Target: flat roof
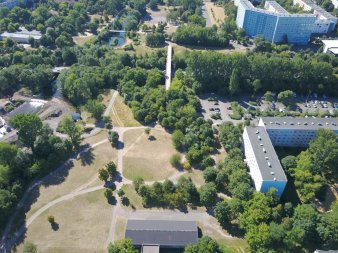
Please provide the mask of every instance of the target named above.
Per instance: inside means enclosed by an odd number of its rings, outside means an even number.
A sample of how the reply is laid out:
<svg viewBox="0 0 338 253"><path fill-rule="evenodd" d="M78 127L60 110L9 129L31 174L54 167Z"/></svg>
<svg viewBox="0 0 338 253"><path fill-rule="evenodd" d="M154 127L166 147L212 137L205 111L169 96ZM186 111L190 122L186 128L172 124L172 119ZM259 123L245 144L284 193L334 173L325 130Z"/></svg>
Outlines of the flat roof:
<svg viewBox="0 0 338 253"><path fill-rule="evenodd" d="M42 35L40 31L35 30L29 31L28 30L24 28L20 28L20 30L12 33L8 32L5 32L1 34L2 37L6 37L21 38L26 38L33 37L35 39L40 39Z"/></svg>
<svg viewBox="0 0 338 253"><path fill-rule="evenodd" d="M270 15L278 17L308 17L315 18L317 17L313 14L296 14L290 13L285 10L285 12L281 13L276 12L268 10L257 8L249 1L247 0L240 0L239 2L245 9L253 11ZM276 1L269 1L270 6L271 4ZM275 4L279 5L278 3Z"/></svg>
<svg viewBox="0 0 338 253"><path fill-rule="evenodd" d="M323 44L328 47L338 47L338 40L322 40Z"/></svg>
<svg viewBox="0 0 338 253"><path fill-rule="evenodd" d="M136 220L130 219L129 221L128 219L125 235L126 238L131 238L134 245L157 245L165 247L185 247L186 245L191 243L196 244L198 240L198 236L197 223L194 221L183 221L161 220Z"/></svg>
<svg viewBox="0 0 338 253"><path fill-rule="evenodd" d="M247 126L245 128L247 132L250 142L254 152L255 158L264 181L287 181L287 178L281 165L279 160L266 129L262 126L255 127Z"/></svg>
<svg viewBox="0 0 338 253"><path fill-rule="evenodd" d="M159 245L143 245L142 248L142 253L158 253L160 252L160 248Z"/></svg>
<svg viewBox="0 0 338 253"><path fill-rule="evenodd" d="M321 128L330 129L337 132L338 130L338 118L315 118L311 117L305 118L296 117L298 118L290 117L261 117L262 120L266 129L283 129L306 130L317 130Z"/></svg>

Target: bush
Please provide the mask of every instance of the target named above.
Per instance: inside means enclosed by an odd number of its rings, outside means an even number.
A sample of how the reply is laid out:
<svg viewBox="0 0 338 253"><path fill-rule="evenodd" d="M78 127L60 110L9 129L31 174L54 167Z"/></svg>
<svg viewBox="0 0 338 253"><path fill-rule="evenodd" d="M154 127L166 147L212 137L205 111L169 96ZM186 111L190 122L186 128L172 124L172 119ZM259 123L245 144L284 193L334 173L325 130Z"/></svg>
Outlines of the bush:
<svg viewBox="0 0 338 253"><path fill-rule="evenodd" d="M177 153L171 156L173 157L170 158L170 162L173 167L178 168L181 164L182 157L181 154Z"/></svg>
<svg viewBox="0 0 338 253"><path fill-rule="evenodd" d="M189 162L187 161L185 161L182 166L184 170L190 170L191 168L191 166Z"/></svg>
<svg viewBox="0 0 338 253"><path fill-rule="evenodd" d="M54 216L50 215L47 217L48 222L51 224L55 223L55 219Z"/></svg>
<svg viewBox="0 0 338 253"><path fill-rule="evenodd" d="M234 113L229 115L231 119L237 120L241 120L242 118L242 116L241 115L237 113Z"/></svg>

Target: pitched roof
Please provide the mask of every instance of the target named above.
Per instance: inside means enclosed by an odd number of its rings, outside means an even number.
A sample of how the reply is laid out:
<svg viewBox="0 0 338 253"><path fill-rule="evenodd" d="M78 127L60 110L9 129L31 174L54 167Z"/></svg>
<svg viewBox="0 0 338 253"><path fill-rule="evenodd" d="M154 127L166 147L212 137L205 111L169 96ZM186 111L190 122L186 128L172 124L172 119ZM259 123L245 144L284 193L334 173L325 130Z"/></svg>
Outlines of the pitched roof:
<svg viewBox="0 0 338 253"><path fill-rule="evenodd" d="M198 240L198 233L197 226L196 222L192 221L183 221L161 220L128 220L126 230L125 237L132 239L134 245L158 245L164 247L184 247L190 243L196 244Z"/></svg>

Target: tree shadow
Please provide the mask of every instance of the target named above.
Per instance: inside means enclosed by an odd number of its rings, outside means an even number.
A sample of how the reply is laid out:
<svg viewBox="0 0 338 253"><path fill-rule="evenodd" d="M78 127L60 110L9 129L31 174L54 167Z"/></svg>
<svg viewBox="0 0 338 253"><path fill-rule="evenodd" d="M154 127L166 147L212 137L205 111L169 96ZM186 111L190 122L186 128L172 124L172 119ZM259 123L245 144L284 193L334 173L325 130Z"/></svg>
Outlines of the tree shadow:
<svg viewBox="0 0 338 253"><path fill-rule="evenodd" d="M148 140L153 141L157 140L155 136L151 135L149 135L148 138Z"/></svg>
<svg viewBox="0 0 338 253"><path fill-rule="evenodd" d="M117 204L117 200L116 200L115 196L112 196L107 199L107 200L110 205L116 205Z"/></svg>
<svg viewBox="0 0 338 253"><path fill-rule="evenodd" d="M92 151L94 149L90 148L88 150L82 153L80 153L79 157L81 161L81 165L84 166L92 164L95 158L95 156Z"/></svg>
<svg viewBox="0 0 338 253"><path fill-rule="evenodd" d="M51 222L51 227L53 231L58 231L59 229L59 224L57 222L53 222L52 224Z"/></svg>
<svg viewBox="0 0 338 253"><path fill-rule="evenodd" d="M119 150L123 149L124 147L124 142L120 141L119 140L116 146L116 149Z"/></svg>

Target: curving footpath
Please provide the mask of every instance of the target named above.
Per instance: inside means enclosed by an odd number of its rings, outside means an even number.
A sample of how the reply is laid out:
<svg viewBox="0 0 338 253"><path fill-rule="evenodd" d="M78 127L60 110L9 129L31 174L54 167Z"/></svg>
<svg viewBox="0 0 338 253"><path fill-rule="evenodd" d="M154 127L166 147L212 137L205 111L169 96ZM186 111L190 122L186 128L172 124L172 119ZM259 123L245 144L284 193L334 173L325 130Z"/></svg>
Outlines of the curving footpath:
<svg viewBox="0 0 338 253"><path fill-rule="evenodd" d="M81 195L101 190L113 184L112 182L88 188L89 185L97 179L96 177L69 193L51 201L33 213L17 231L9 237L14 221L20 208L23 207L27 198L34 188L39 186L49 177L68 167L77 157L93 148L108 142L108 139L104 139L76 153L62 165L55 170L39 180L31 184L31 185L26 191L19 203L15 211L4 230L0 245L0 253L5 253L10 252L12 248L30 225L44 212L55 205ZM156 215L163 219L167 219L171 217L176 219L195 220L203 223L206 227L215 226L220 228L219 224L212 224L211 221L212 216L205 212L191 211L187 213L183 213L178 211L155 211L151 210L135 211L126 211L122 206L122 204L118 198L112 212L111 224L105 246L107 247L109 243L115 240L114 233L117 217L120 216L127 218L138 218L144 219ZM123 144L123 135L127 130L151 128L165 131L161 126L139 126L137 127L114 127L114 130L119 134L118 153L117 170L121 177L121 181L116 183L116 192L125 184L132 184L132 180L128 179L123 176L123 156L125 152ZM108 106L104 115L108 115L113 106L116 97L118 93L116 91L112 97ZM176 171L169 179L174 181L187 172L182 172ZM231 238L232 236L223 233L221 229L218 229L221 235L225 237ZM156 181L146 181L145 184L151 184Z"/></svg>

